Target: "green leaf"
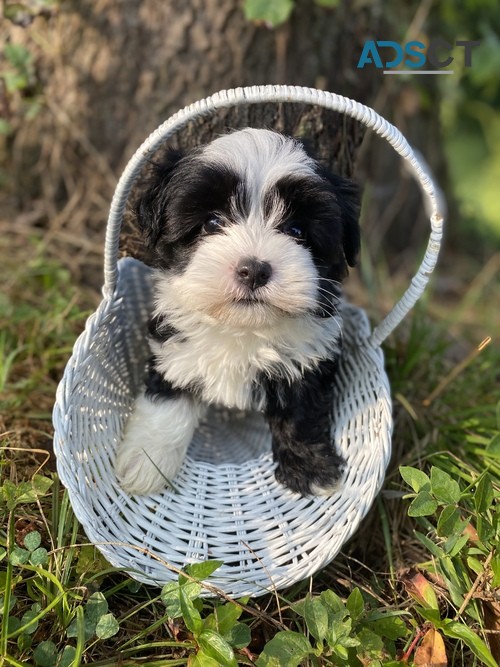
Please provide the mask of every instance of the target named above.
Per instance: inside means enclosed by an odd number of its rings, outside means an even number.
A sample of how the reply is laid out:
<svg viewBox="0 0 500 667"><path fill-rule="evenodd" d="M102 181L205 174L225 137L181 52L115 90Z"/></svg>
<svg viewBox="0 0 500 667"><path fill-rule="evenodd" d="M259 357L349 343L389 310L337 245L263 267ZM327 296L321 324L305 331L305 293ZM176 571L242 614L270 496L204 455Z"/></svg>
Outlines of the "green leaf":
<svg viewBox="0 0 500 667"><path fill-rule="evenodd" d="M108 613L101 616L98 621L96 627L96 635L101 639L107 639L117 634L119 630L119 623L115 617L112 613Z"/></svg>
<svg viewBox="0 0 500 667"><path fill-rule="evenodd" d="M454 558L467 544L469 540L468 536L459 533L452 536L447 540L443 546L443 550L450 558Z"/></svg>
<svg viewBox="0 0 500 667"><path fill-rule="evenodd" d="M232 626L228 632L224 633L223 637L232 647L236 649L240 649L244 648L248 646L251 640L251 632L249 627L244 623L238 622Z"/></svg>
<svg viewBox="0 0 500 667"><path fill-rule="evenodd" d="M96 624L102 616L108 612L108 603L105 597L102 592L94 592L90 597L85 607L85 617L90 621Z"/></svg>
<svg viewBox="0 0 500 667"><path fill-rule="evenodd" d="M384 647L384 643L382 637L368 628L364 627L358 634L358 638L360 642L360 646L357 652L358 656L365 665L369 659L370 660L380 658Z"/></svg>
<svg viewBox="0 0 500 667"><path fill-rule="evenodd" d="M181 612L182 617L187 628L196 636L198 636L202 632L203 624L200 614L195 608L191 599L186 594L183 587L180 587L179 592L179 596Z"/></svg>
<svg viewBox="0 0 500 667"><path fill-rule="evenodd" d="M219 560L210 560L206 561L188 564L185 568L185 571L192 577L197 580L202 581L206 579L214 573L218 569L222 566L223 562Z"/></svg>
<svg viewBox="0 0 500 667"><path fill-rule="evenodd" d="M336 644L332 649L333 653L340 657L342 661L347 661L349 656L348 650L341 644Z"/></svg>
<svg viewBox="0 0 500 667"><path fill-rule="evenodd" d="M108 611L108 603L104 596L100 591L92 594L85 606L84 613L84 629L85 639L88 640L96 634L96 628L99 621ZM78 637L79 633L79 624L76 618L69 626L66 631L67 638Z"/></svg>
<svg viewBox="0 0 500 667"><path fill-rule="evenodd" d="M439 468L433 466L431 469L431 491L437 500L443 503L450 504L455 504L459 502L460 498L460 488L457 482L447 473Z"/></svg>
<svg viewBox="0 0 500 667"><path fill-rule="evenodd" d="M295 613L303 618L305 614L305 598L304 598L290 604L292 609Z"/></svg>
<svg viewBox="0 0 500 667"><path fill-rule="evenodd" d="M237 667L237 662L232 648L226 640L217 632L210 630L204 630L197 638L198 643L202 650L211 658L218 661L218 664L222 665L225 667Z"/></svg>
<svg viewBox="0 0 500 667"><path fill-rule="evenodd" d="M346 602L346 606L348 610L353 621L357 621L363 614L365 609L364 601L361 593L359 589L355 588L350 594Z"/></svg>
<svg viewBox="0 0 500 667"><path fill-rule="evenodd" d="M22 653L31 649L33 641L32 636L25 633L18 634L17 642L17 646L20 652Z"/></svg>
<svg viewBox="0 0 500 667"><path fill-rule="evenodd" d="M446 636L462 640L477 657L488 667L498 667L498 664L482 639L467 626L452 620L444 620L441 630Z"/></svg>
<svg viewBox="0 0 500 667"><path fill-rule="evenodd" d="M199 597L202 589L202 585L195 581L188 581L181 586L184 593L190 600L194 600Z"/></svg>
<svg viewBox="0 0 500 667"><path fill-rule="evenodd" d="M27 549L32 552L36 550L40 546L41 542L41 534L37 531L32 531L25 536L24 540L24 544Z"/></svg>
<svg viewBox="0 0 500 667"><path fill-rule="evenodd" d="M353 621L349 616L343 621L341 621L336 619L331 622L329 626L329 633L330 633L332 625L335 625L336 633L336 641L344 646L350 645L349 636L352 629L352 625Z"/></svg>
<svg viewBox="0 0 500 667"><path fill-rule="evenodd" d="M315 598L308 595L305 600L304 613L305 621L309 632L316 640L322 642L326 637L328 630L328 611L320 598Z"/></svg>
<svg viewBox="0 0 500 667"><path fill-rule="evenodd" d="M347 648L350 648L359 646L361 642L360 641L357 637L345 636L346 637L342 637L339 643L343 646Z"/></svg>
<svg viewBox="0 0 500 667"><path fill-rule="evenodd" d="M477 532L480 540L484 543L488 543L495 535L495 528L483 515L479 515L477 519Z"/></svg>
<svg viewBox="0 0 500 667"><path fill-rule="evenodd" d="M405 637L408 635L409 631L403 620L398 616L393 616L388 614L383 617L369 622L365 622L364 625L374 632L376 635L381 636L394 641Z"/></svg>
<svg viewBox="0 0 500 667"><path fill-rule="evenodd" d="M25 482L18 485L16 501L16 504L28 504L36 502L37 499L45 495L53 484L54 481L42 475L35 475L31 481L32 482Z"/></svg>
<svg viewBox="0 0 500 667"><path fill-rule="evenodd" d="M409 466L400 466L399 471L404 481L417 493L423 489L427 490L430 489L430 479L424 472Z"/></svg>
<svg viewBox="0 0 500 667"><path fill-rule="evenodd" d="M494 491L492 481L490 475L486 472L480 479L476 486L476 490L474 496L474 503L477 513L483 513L491 509L494 498Z"/></svg>
<svg viewBox="0 0 500 667"><path fill-rule="evenodd" d="M322 7L329 8L334 8L340 5L340 0L315 0L315 4Z"/></svg>
<svg viewBox="0 0 500 667"><path fill-rule="evenodd" d="M18 486L9 480L5 480L0 488L2 495L3 500L6 504L8 510L11 510L15 508L17 500ZM21 486L22 482L19 486Z"/></svg>
<svg viewBox="0 0 500 667"><path fill-rule="evenodd" d="M213 659L200 649L196 654L189 657L188 663L188 667L220 667L218 661Z"/></svg>
<svg viewBox="0 0 500 667"><path fill-rule="evenodd" d="M437 503L428 491L424 490L419 492L410 505L408 512L408 516L413 517L419 517L433 515L439 505Z"/></svg>
<svg viewBox="0 0 500 667"><path fill-rule="evenodd" d="M7 620L7 632L9 635L17 632L21 626L21 620L14 616L9 616Z"/></svg>
<svg viewBox="0 0 500 667"><path fill-rule="evenodd" d="M169 582L163 586L161 593L161 599L166 608L167 615L172 619L178 618L182 615L179 596L179 586L177 582Z"/></svg>
<svg viewBox="0 0 500 667"><path fill-rule="evenodd" d="M32 620L37 617L41 610L41 606L38 602L32 605L30 610L26 611L23 615L21 619L21 626L28 626L23 632L22 634L31 634L35 632L39 625L39 621L36 621L29 625Z"/></svg>
<svg viewBox="0 0 500 667"><path fill-rule="evenodd" d="M496 434L492 439L487 446L485 452L486 456L497 459L500 458L500 434Z"/></svg>
<svg viewBox="0 0 500 667"><path fill-rule="evenodd" d="M287 21L293 9L294 5L293 0L262 0L244 0L244 11L246 20L249 21L261 22L273 28Z"/></svg>
<svg viewBox="0 0 500 667"><path fill-rule="evenodd" d="M491 567L493 574L493 579L491 583L492 587L496 588L500 587L500 554L496 553L493 557L491 561Z"/></svg>
<svg viewBox="0 0 500 667"><path fill-rule="evenodd" d="M78 635L78 624L76 620L75 620L69 624L66 629L66 636L69 638L77 637Z"/></svg>
<svg viewBox="0 0 500 667"><path fill-rule="evenodd" d="M266 644L260 656L256 662L257 667L296 667L309 655L313 653L313 649L307 638L302 634L292 631L280 631Z"/></svg>
<svg viewBox="0 0 500 667"><path fill-rule="evenodd" d="M36 665L40 667L52 667L56 665L57 655L57 648L54 642L48 640L40 642L33 652L33 657Z"/></svg>
<svg viewBox="0 0 500 667"><path fill-rule="evenodd" d="M17 602L17 597L13 595L10 595L8 605L7 613L10 613L15 606ZM1 594L0 599L0 615L3 615L4 611L5 600L5 596Z"/></svg>
<svg viewBox="0 0 500 667"><path fill-rule="evenodd" d="M18 44L7 43L4 48L4 53L6 58L12 65L18 69L23 69L30 63L33 57L31 53L27 48L22 45Z"/></svg>
<svg viewBox="0 0 500 667"><path fill-rule="evenodd" d="M46 549L42 547L39 547L32 552L29 559L30 563L35 566L40 566L46 564L48 561L48 553Z"/></svg>
<svg viewBox="0 0 500 667"><path fill-rule="evenodd" d="M243 610L240 606L232 602L230 602L215 608L214 613L216 621L215 629L223 636L231 630L241 615Z"/></svg>
<svg viewBox="0 0 500 667"><path fill-rule="evenodd" d="M415 535L420 542L424 545L431 554L437 558L441 558L444 554L444 551L425 535L415 530Z"/></svg>
<svg viewBox="0 0 500 667"><path fill-rule="evenodd" d="M76 653L76 648L67 644L63 650L60 655L59 660L56 667L70 667L75 659Z"/></svg>
<svg viewBox="0 0 500 667"><path fill-rule="evenodd" d="M79 549L77 562L75 568L76 573L86 575L98 573L109 567L109 564L101 553L92 545L84 545ZM131 586L136 586L140 587L140 583L134 580L130 580L128 587L129 591Z"/></svg>
<svg viewBox="0 0 500 667"><path fill-rule="evenodd" d="M484 570L483 563L478 559L474 557L470 556L468 556L466 560L468 567L477 575L483 574Z"/></svg>
<svg viewBox="0 0 500 667"><path fill-rule="evenodd" d="M344 614L347 612L346 607L340 597L333 592L333 591L329 589L324 591L320 594L320 598L325 605L334 613L340 613Z"/></svg>
<svg viewBox="0 0 500 667"><path fill-rule="evenodd" d="M458 533L461 533L466 523L461 520L461 517L459 512L455 505L448 505L443 508L437 522L437 535L444 537L448 537Z"/></svg>
<svg viewBox="0 0 500 667"><path fill-rule="evenodd" d="M14 546L10 555L9 560L12 565L17 566L27 563L29 559L30 554L27 550L17 546Z"/></svg>
<svg viewBox="0 0 500 667"><path fill-rule="evenodd" d="M491 568L493 573L493 577L491 583L492 588L497 590L500 586L500 555L496 554L493 558L491 562Z"/></svg>
<svg viewBox="0 0 500 667"><path fill-rule="evenodd" d="M41 475L35 475L32 480L32 487L37 496L41 496L46 494L53 485L53 480L48 477Z"/></svg>

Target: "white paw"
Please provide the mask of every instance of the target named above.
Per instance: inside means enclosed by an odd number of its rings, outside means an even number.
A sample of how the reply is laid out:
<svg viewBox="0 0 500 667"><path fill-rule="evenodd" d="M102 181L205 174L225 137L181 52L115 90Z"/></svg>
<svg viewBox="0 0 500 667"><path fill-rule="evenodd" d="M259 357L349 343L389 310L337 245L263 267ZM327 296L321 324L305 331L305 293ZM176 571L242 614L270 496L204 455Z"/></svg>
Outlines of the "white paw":
<svg viewBox="0 0 500 667"><path fill-rule="evenodd" d="M151 401L142 394L138 397L132 414L127 424L123 439L118 448L115 465L115 472L120 485L128 494L149 495L162 490L173 480L181 467L198 421L198 411L190 399L184 397L163 401Z"/></svg>
<svg viewBox="0 0 500 667"><path fill-rule="evenodd" d="M155 493L169 486L169 482L173 480L182 465L185 451L178 449L169 452L167 447L162 447L167 451L161 452L159 447L149 442L147 448L141 444L141 440L137 441L130 440L128 438L122 443L117 455L115 467L116 475L121 486L128 494L147 495ZM154 448L158 456L151 452Z"/></svg>
<svg viewBox="0 0 500 667"><path fill-rule="evenodd" d="M343 483L343 479L340 479L330 484L323 486L315 484L311 484L311 494L315 496L330 496L338 492L342 489Z"/></svg>

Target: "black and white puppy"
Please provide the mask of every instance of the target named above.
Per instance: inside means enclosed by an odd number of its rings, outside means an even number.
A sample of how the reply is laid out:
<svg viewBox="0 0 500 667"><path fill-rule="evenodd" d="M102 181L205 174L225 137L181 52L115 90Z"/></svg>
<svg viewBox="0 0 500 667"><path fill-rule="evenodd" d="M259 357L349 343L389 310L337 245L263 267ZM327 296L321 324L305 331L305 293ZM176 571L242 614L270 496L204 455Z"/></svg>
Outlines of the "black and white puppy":
<svg viewBox="0 0 500 667"><path fill-rule="evenodd" d="M116 473L122 488L131 494L149 494L161 490L178 472L201 416L208 404L263 411L270 426L277 481L301 495L329 493L339 481L344 463L332 444L332 383L340 350L342 327L340 283L347 273L347 265L354 266L359 247L358 206L357 188L349 181L326 173L306 152L300 142L269 130L245 129L224 136L186 156L170 153L164 162L156 167L154 181L138 205L138 221L146 243L154 253L156 269L154 311L149 328L152 357L144 391L138 397L117 454Z"/></svg>

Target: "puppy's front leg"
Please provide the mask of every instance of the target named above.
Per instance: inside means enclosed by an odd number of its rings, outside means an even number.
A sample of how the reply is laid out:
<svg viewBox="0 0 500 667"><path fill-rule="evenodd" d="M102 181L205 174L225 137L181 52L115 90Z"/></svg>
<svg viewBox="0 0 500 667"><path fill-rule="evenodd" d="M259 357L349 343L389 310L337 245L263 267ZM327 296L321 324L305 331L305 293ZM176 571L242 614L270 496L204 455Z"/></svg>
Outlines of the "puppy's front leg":
<svg viewBox="0 0 500 667"><path fill-rule="evenodd" d="M132 413L126 427L123 439L118 448L115 469L118 480L123 489L131 494L148 495L161 490L175 477L181 466L199 420L201 410L198 402L190 393L172 389L153 369L149 375L146 385L146 390L138 396Z"/></svg>
<svg viewBox="0 0 500 667"><path fill-rule="evenodd" d="M345 460L335 452L331 434L332 426L332 417L333 377L336 366L335 361L326 360L316 369L306 372L302 380L287 385L269 382L266 414L272 434L272 444L274 460L277 464L276 479L291 490L302 495L328 495L337 488L345 466Z"/></svg>

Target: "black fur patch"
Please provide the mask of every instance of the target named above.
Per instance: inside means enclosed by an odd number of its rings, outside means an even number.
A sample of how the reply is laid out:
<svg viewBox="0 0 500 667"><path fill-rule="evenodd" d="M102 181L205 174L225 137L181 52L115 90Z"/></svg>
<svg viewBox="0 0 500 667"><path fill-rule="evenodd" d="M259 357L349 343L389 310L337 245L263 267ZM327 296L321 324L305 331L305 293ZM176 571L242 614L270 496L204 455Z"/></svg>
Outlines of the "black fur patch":
<svg viewBox="0 0 500 667"><path fill-rule="evenodd" d="M147 374L145 382L145 395L153 401L158 400L166 400L183 396L189 396L201 399L202 391L201 387L191 384L185 387L180 387L165 379L163 375L156 370L155 363L155 357L152 357L149 362Z"/></svg>
<svg viewBox="0 0 500 667"><path fill-rule="evenodd" d="M323 360L316 369L305 372L302 380L290 384L278 379L262 378L267 396L267 405L265 411L272 435L272 446L274 459L277 464L276 479L293 491L307 496L314 486L325 488L332 486L341 476L345 462L335 451L331 437L333 392L333 379L337 369L337 360Z"/></svg>
<svg viewBox="0 0 500 667"><path fill-rule="evenodd" d="M214 213L228 214L231 198L242 206L246 198L239 178L234 172L219 165L214 165L201 162L196 154L181 158L175 154L156 167L150 187L140 201L137 211L138 220L145 236L146 242L153 253L152 263L157 267L182 270L195 247L204 224Z"/></svg>
<svg viewBox="0 0 500 667"><path fill-rule="evenodd" d="M318 316L329 317L336 313L336 305L341 292L340 284L347 274L347 264L353 265L354 257L359 248L359 230L356 186L349 181L333 175L327 179L323 170L320 179L309 179L292 176L280 179L266 198L270 204L277 194L286 204L287 214L282 226L284 230L295 223L305 232L301 241L310 251L320 277L320 290L318 308Z"/></svg>
<svg viewBox="0 0 500 667"><path fill-rule="evenodd" d="M148 371L145 383L146 387L145 394L152 401L160 401L180 397L185 391L173 385L173 384L165 380L163 376L154 368L154 359L152 359L149 364Z"/></svg>
<svg viewBox="0 0 500 667"><path fill-rule="evenodd" d="M168 322L166 316L159 315L150 319L148 323L148 333L151 339L161 343L165 342L175 335L178 335L180 332Z"/></svg>

